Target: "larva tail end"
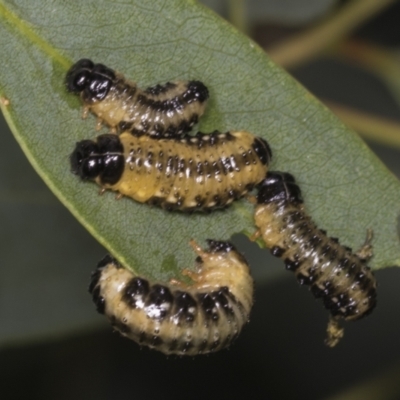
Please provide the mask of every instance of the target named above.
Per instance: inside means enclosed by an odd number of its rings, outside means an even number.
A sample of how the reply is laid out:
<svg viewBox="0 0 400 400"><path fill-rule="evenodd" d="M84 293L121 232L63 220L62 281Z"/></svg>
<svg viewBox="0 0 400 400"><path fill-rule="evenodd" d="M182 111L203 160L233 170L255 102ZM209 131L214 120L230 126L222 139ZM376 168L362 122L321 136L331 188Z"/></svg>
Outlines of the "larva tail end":
<svg viewBox="0 0 400 400"><path fill-rule="evenodd" d="M109 264L113 264L118 268L122 268L118 261L113 257L111 255L107 254L103 259L98 262L97 269L99 269L103 268Z"/></svg>
<svg viewBox="0 0 400 400"><path fill-rule="evenodd" d="M208 100L209 96L209 92L207 87L200 81L190 81L188 87L188 92L192 93L192 95L198 102L202 103Z"/></svg>
<svg viewBox="0 0 400 400"><path fill-rule="evenodd" d="M329 347L335 347L343 337L344 335L344 328L340 326L339 320L336 318L331 316L328 323L327 330L327 337L325 340L325 344Z"/></svg>

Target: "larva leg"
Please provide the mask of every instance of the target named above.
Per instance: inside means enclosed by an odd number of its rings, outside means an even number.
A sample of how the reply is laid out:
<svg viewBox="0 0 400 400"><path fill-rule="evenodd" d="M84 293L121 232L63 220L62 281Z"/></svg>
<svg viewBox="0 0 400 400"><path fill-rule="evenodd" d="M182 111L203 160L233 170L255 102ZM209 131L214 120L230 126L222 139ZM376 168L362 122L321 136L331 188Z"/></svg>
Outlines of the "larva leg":
<svg viewBox="0 0 400 400"><path fill-rule="evenodd" d="M201 279L200 274L198 272L187 269L183 269L185 270L182 270L182 275L186 276L193 280L195 282L199 282Z"/></svg>
<svg viewBox="0 0 400 400"><path fill-rule="evenodd" d="M103 125L103 121L102 118L98 117L97 116L96 124L96 128L95 126L96 131L100 131Z"/></svg>
<svg viewBox="0 0 400 400"><path fill-rule="evenodd" d="M123 194L119 193L118 193L115 198L117 200L119 200L123 198L125 196Z"/></svg>
<svg viewBox="0 0 400 400"><path fill-rule="evenodd" d="M184 282L180 280L173 278L171 278L169 282L170 284L181 288L182 289L189 289L192 285L192 284ZM180 272L183 276L187 276L194 281L196 281L198 277L198 273L195 272L188 269L184 269Z"/></svg>
<svg viewBox="0 0 400 400"><path fill-rule="evenodd" d="M339 341L343 338L344 334L344 329L340 326L339 319L336 318L332 316L330 316L330 317L327 328L327 337L325 341L325 344L330 347L333 347L337 345Z"/></svg>
<svg viewBox="0 0 400 400"><path fill-rule="evenodd" d="M101 188L99 191L99 195L103 195L106 191L106 189L105 188Z"/></svg>
<svg viewBox="0 0 400 400"><path fill-rule="evenodd" d="M86 119L88 116L90 109L90 107L88 106L83 106L82 117L82 119Z"/></svg>
<svg viewBox="0 0 400 400"><path fill-rule="evenodd" d="M168 282L172 285L177 286L183 289L187 289L191 287L193 285L192 284L181 281L178 279L173 278ZM184 268L181 273L183 276L187 276L194 281L196 281L197 276L198 278L198 273L194 271L189 270L191 269Z"/></svg>
<svg viewBox="0 0 400 400"><path fill-rule="evenodd" d="M8 98L4 97L0 97L0 101L2 105L6 106L6 107L10 105L10 100Z"/></svg>
<svg viewBox="0 0 400 400"><path fill-rule="evenodd" d="M188 277L195 282L199 282L199 273L186 268L182 270L181 274ZM193 248L196 253L197 254L202 258L207 257L208 253L206 252L192 239L189 243ZM187 288L191 286L188 284L179 280L173 278L170 280L170 284L181 287L182 288Z"/></svg>
<svg viewBox="0 0 400 400"><path fill-rule="evenodd" d="M362 246L355 254L362 260L368 261L373 255L373 250L371 242L372 242L373 236L373 230L371 229L367 229L366 239L363 245Z"/></svg>
<svg viewBox="0 0 400 400"><path fill-rule="evenodd" d="M256 231L249 237L250 241L254 241L253 242L260 238L261 236L261 232L262 231L258 230Z"/></svg>
<svg viewBox="0 0 400 400"><path fill-rule="evenodd" d="M174 278L173 278L171 279L170 279L169 283L174 286L176 286L182 288L189 286L185 284L185 283Z"/></svg>
<svg viewBox="0 0 400 400"><path fill-rule="evenodd" d="M208 256L208 253L203 250L197 243L194 239L191 239L189 242L190 245L198 256L200 256L203 260L203 258Z"/></svg>
<svg viewBox="0 0 400 400"><path fill-rule="evenodd" d="M247 195L246 198L251 204L256 205L257 203L257 197L253 195Z"/></svg>

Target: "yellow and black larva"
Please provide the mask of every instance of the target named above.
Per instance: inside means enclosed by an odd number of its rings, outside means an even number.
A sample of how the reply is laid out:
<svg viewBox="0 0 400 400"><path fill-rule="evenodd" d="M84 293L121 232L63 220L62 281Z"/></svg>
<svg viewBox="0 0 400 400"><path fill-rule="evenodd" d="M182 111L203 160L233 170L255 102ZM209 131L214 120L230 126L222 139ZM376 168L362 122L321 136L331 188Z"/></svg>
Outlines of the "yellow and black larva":
<svg viewBox="0 0 400 400"><path fill-rule="evenodd" d="M343 335L343 331L339 326L338 321L341 317L346 320L356 320L370 313L376 305L376 279L366 263L372 254L369 236L365 245L355 254L350 248L339 244L338 239L328 237L325 231L319 229L307 214L304 209L301 191L292 175L284 172L269 172L265 180L261 183L257 197L257 205L255 213L255 223L259 230L255 236L261 236L273 255L283 259L287 269L293 271L300 284L309 285L311 290L315 297L321 297L326 308L330 311L332 316L328 328L328 336L326 342L329 346L333 347Z"/></svg>
<svg viewBox="0 0 400 400"><path fill-rule="evenodd" d="M183 273L192 279L193 283L189 285L174 281L167 285L151 282L122 267L112 256L106 256L98 265L97 269L93 272L89 290L99 312L106 315L115 329L123 335L141 344L158 350L166 354L189 355L204 354L217 351L226 347L238 336L242 328L248 321L253 302L253 282L246 259L228 242L208 240L209 248L206 252L192 241L191 243L198 256L195 271L185 269Z"/></svg>
<svg viewBox="0 0 400 400"><path fill-rule="evenodd" d="M265 178L271 156L271 152L267 142L245 131L205 134L200 133L195 136L186 136L181 139L156 139L146 136L137 137L125 132L120 135L106 134L98 136L95 140L85 140L78 142L71 156L71 167L73 172L85 180L93 180L104 189L110 189L132 198L136 201L160 206L168 210L195 211L205 211L223 207L246 194Z"/></svg>
<svg viewBox="0 0 400 400"><path fill-rule="evenodd" d="M91 110L98 118L98 127L103 122L119 132L128 131L135 135L147 134L156 137L178 137L190 130L204 112L209 95L207 87L201 82L197 80L169 82L163 85L158 85L142 90L136 84L125 79L124 76L101 64L94 64L91 60L81 59L71 67L66 76L66 84L68 91L79 94L84 104L84 116Z"/></svg>

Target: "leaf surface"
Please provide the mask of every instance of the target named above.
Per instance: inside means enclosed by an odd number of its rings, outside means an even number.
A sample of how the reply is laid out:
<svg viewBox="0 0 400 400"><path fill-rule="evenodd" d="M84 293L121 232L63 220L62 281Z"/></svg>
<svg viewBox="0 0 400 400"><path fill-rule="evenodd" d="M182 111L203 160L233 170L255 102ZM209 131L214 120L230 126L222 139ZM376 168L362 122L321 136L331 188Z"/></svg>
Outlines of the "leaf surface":
<svg viewBox="0 0 400 400"><path fill-rule="evenodd" d="M203 244L206 238L228 239L236 232L253 233L253 206L244 199L228 209L208 214L192 214L170 213L143 205L126 198L116 201L114 193L109 192L99 197L96 184L82 182L70 172L69 158L76 141L96 137L95 118L82 121L80 100L65 91L64 77L69 65L81 58L90 58L120 71L143 87L176 79L200 79L209 87L211 98L207 111L199 126L202 131L245 129L265 138L274 152L271 169L289 171L296 177L303 191L307 208L318 224L332 236L339 237L342 243L357 248L363 243L367 227L374 228L374 257L370 265L376 269L400 263L400 251L397 223L400 207L400 185L361 140L284 71L272 63L260 48L213 13L192 1L177 0L144 2L140 1L111 2L102 0L76 3L44 0L34 6L28 0L0 2L0 51L2 55L0 74L0 94L10 101L9 105L2 104L2 110L17 140L35 169L60 200L109 251L128 267L145 276L164 281L179 276L180 269L193 265L195 256L188 244L191 237Z"/></svg>

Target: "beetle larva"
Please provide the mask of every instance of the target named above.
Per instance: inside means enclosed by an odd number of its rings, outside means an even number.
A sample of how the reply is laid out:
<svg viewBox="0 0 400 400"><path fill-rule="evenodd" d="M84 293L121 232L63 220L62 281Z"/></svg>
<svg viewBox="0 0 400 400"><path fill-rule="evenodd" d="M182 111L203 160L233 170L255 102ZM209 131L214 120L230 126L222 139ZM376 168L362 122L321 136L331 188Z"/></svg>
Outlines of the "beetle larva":
<svg viewBox="0 0 400 400"><path fill-rule="evenodd" d="M122 266L109 255L104 258L93 273L89 290L99 312L106 315L115 329L125 336L140 344L156 349L166 354L191 355L204 354L217 351L226 347L238 336L243 326L248 320L253 301L253 282L246 259L228 242L208 240L209 250L202 250L194 241L190 241L198 257L196 261L196 271L184 270L183 274L190 277L194 283L188 285L175 281L166 285L149 281L136 275Z"/></svg>
<svg viewBox="0 0 400 400"><path fill-rule="evenodd" d="M176 137L188 132L204 112L209 93L207 88L202 82L194 80L190 81L184 81L168 82L164 85L158 85L142 90L136 84L125 79L124 76L101 64L94 64L91 60L81 59L71 67L66 76L66 84L68 91L79 94L84 104L84 116L91 110L98 118L98 127L103 122L115 130L122 131L129 131L135 135L146 134L157 137Z"/></svg>
<svg viewBox="0 0 400 400"><path fill-rule="evenodd" d="M328 336L326 343L333 348L343 335L343 331L339 326L338 322L340 318L347 320L356 320L370 313L376 305L376 280L366 262L372 256L372 252L370 243L371 237L367 237L366 243L357 253L353 253L351 249L340 244L337 239L328 237L325 231L319 229L305 211L300 188L291 174L280 172L269 172L265 180L261 183L257 198L257 205L255 213L255 224L259 228L258 232L273 255L283 259L287 269L294 272L298 281L302 284L309 285L311 290L315 297L321 297L325 306L332 314L328 329Z"/></svg>
<svg viewBox="0 0 400 400"><path fill-rule="evenodd" d="M223 207L244 195L265 178L271 156L271 152L266 141L244 131L222 133L216 132L206 135L200 133L193 137L189 136L179 139L156 139L146 136L137 137L125 132L120 135L107 134L98 136L94 141L86 140L77 143L71 158L72 171L85 180L93 180L103 188L117 191L122 195L131 197L136 201L160 206L168 210L195 211L205 211Z"/></svg>

